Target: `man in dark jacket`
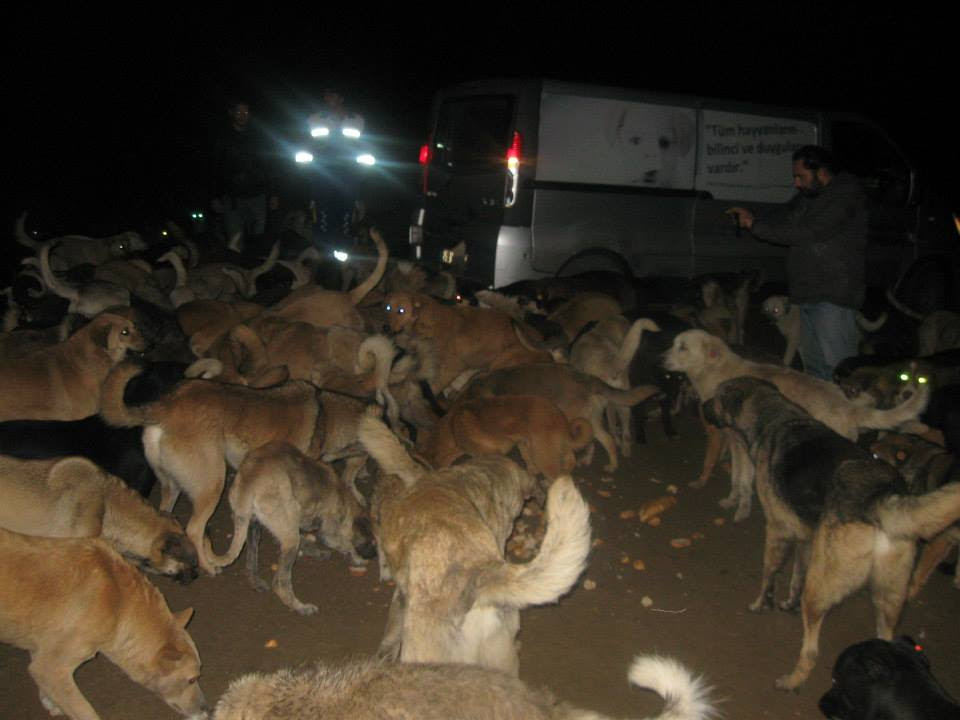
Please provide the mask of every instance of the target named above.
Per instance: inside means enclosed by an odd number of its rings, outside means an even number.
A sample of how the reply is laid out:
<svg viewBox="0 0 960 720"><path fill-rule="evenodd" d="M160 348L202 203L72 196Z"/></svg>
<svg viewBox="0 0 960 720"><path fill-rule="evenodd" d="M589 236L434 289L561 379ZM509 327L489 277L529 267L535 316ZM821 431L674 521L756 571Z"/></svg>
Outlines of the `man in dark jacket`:
<svg viewBox="0 0 960 720"><path fill-rule="evenodd" d="M243 252L245 238L251 235L261 235L265 232L268 206L276 210L277 198L273 195L269 162L262 137L250 125L250 106L246 101L238 100L230 103L228 109L228 126L218 139L215 150L212 207L215 212L222 215L223 228L228 248L238 252Z"/></svg>
<svg viewBox="0 0 960 720"><path fill-rule="evenodd" d="M865 254L867 230L867 208L865 195L857 177L838 171L833 157L826 149L816 146L803 146L793 154L793 179L797 194L787 205L781 217L755 217L752 212L740 207L730 208L727 212L735 216L740 226L749 230L758 240L788 246L787 273L791 304L800 308L803 326L800 350L806 372L830 381L835 366L842 360L857 353L858 335L856 315L865 298Z"/></svg>

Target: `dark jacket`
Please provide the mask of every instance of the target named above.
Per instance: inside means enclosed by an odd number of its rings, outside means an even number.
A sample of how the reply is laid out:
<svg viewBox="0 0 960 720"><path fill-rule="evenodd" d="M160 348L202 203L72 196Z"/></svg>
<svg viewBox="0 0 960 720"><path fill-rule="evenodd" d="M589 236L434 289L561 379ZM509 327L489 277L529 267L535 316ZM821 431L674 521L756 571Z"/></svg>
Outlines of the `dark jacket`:
<svg viewBox="0 0 960 720"><path fill-rule="evenodd" d="M798 194L790 201L781 219L756 217L751 230L757 238L771 243L788 246L787 271L790 298L793 303L827 302L859 310L864 300L865 286L865 255L868 220L866 198L858 179L848 173L839 173L814 198Z"/></svg>
<svg viewBox="0 0 960 720"><path fill-rule="evenodd" d="M248 127L243 132L228 128L217 140L214 160L213 197L248 198L271 193L271 181L268 160L264 140L254 128Z"/></svg>

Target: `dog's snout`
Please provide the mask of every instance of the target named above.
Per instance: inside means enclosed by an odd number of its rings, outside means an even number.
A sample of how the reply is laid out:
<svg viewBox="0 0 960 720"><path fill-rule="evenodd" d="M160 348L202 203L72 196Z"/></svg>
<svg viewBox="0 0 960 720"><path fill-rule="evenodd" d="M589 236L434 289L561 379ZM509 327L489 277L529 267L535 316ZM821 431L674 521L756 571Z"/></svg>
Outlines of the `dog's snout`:
<svg viewBox="0 0 960 720"><path fill-rule="evenodd" d="M186 566L174 576L175 581L183 585L188 585L199 576L198 568L194 565L192 566Z"/></svg>

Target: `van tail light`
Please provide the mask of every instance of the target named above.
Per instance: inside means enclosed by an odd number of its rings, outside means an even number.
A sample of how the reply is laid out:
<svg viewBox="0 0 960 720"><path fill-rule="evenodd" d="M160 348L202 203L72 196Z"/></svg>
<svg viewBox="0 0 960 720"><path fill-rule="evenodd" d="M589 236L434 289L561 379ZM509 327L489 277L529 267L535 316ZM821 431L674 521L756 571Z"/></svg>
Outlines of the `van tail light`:
<svg viewBox="0 0 960 720"><path fill-rule="evenodd" d="M511 144L506 153L507 169L504 199L504 207L511 207L516 203L518 187L520 162L522 154L522 138L519 132L514 132Z"/></svg>
<svg viewBox="0 0 960 720"><path fill-rule="evenodd" d="M428 142L420 147L419 156L419 163L422 168L422 189L425 194L427 192L429 168L432 157L432 137Z"/></svg>
<svg viewBox="0 0 960 720"><path fill-rule="evenodd" d="M506 155L507 165L509 170L514 173L518 171L522 152L522 138L519 132L514 132L512 141Z"/></svg>

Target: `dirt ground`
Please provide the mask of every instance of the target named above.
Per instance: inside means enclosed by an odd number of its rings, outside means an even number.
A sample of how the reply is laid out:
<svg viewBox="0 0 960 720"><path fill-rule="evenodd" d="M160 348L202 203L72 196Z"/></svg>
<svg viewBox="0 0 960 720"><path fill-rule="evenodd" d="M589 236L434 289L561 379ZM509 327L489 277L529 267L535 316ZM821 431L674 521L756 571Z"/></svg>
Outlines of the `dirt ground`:
<svg viewBox="0 0 960 720"><path fill-rule="evenodd" d="M602 471L603 452L597 451L593 468L578 475L582 491L595 509L592 516L595 545L586 574L575 589L558 604L522 612L520 676L528 682L549 687L562 698L618 718L656 713L661 705L654 694L628 687L625 674L633 654L655 652L674 656L712 683L726 718L819 718L816 702L830 684L829 673L834 658L845 646L873 635L872 607L864 592L849 599L827 616L821 640L821 660L806 686L795 694L774 690L774 679L792 668L801 642L801 617L781 612L756 615L746 609L758 590L762 551L763 515L756 502L750 519L736 525L716 503L728 491L728 482L719 470L705 489L690 489L702 459L703 437L695 416L678 417L679 438L666 439L657 423L649 423L649 443L638 447L617 473L607 478ZM364 577L352 577L343 558L320 561L304 556L294 568L294 585L301 600L319 604L318 614L304 618L285 608L273 594L254 592L245 581L242 558L219 577L202 577L187 587L156 578L173 611L192 606L196 611L189 628L203 660L202 686L212 706L234 676L251 671L267 671L317 660L334 661L375 652L385 623L391 587L379 582L375 566ZM923 642L936 673L951 694L960 697L959 594L947 576L936 572L918 600L906 608L898 629ZM167 720L177 715L160 700L130 680L100 656L76 672L77 683L104 720ZM0 645L0 718L35 720L47 718L27 671L28 655L22 650ZM677 488L677 501L656 528L619 515L667 492L671 485ZM216 549L225 549L232 526L225 500L210 525ZM275 557L273 542L265 540L261 557L263 573ZM673 548L670 540L696 537L688 548ZM183 517L188 506L181 500L176 513ZM638 559L646 569L633 568Z"/></svg>

